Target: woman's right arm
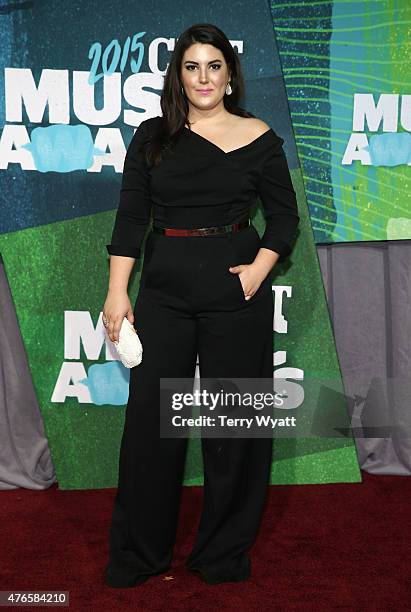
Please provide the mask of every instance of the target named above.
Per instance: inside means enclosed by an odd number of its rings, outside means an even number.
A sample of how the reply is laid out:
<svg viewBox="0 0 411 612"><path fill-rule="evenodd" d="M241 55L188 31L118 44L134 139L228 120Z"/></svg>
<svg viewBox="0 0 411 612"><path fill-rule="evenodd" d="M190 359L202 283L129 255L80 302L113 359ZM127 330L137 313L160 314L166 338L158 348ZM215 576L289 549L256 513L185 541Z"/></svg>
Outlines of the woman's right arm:
<svg viewBox="0 0 411 612"><path fill-rule="evenodd" d="M123 319L126 316L130 323L134 324L134 318L133 311L128 294L128 283L131 272L134 265L135 259L130 257L124 256L110 255L110 275L108 291L103 310L103 318L109 320L106 328L108 336L113 342L119 340L119 333Z"/></svg>
<svg viewBox="0 0 411 612"><path fill-rule="evenodd" d="M120 195L120 200L111 239L111 244L105 246L110 256L110 273L108 291L102 314L109 322L106 328L108 335L112 341L117 341L123 318L127 317L130 323L134 323L133 311L128 295L128 284L131 272L136 259L140 257L141 245L150 220L151 210L151 202L149 184L149 174L144 152L144 148L148 141L148 120L142 122L136 131L127 150L124 165Z"/></svg>

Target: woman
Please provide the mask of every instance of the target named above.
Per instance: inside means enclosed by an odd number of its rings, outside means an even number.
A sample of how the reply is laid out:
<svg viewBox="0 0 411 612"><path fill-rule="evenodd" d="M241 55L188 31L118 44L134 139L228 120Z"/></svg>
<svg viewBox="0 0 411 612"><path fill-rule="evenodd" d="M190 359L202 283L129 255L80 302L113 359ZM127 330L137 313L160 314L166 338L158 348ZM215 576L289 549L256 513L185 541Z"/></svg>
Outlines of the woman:
<svg viewBox="0 0 411 612"><path fill-rule="evenodd" d="M299 220L296 199L280 137L264 122L237 106L243 95L243 79L238 58L224 32L207 23L190 26L178 39L165 78L161 100L162 116L143 121L136 131L126 154L119 207L108 251L111 257L109 288L102 315L110 340L117 340L122 320L125 315L136 327L144 349L142 364L130 370L129 396L120 451L119 478L110 534L110 552L105 581L108 586L125 587L137 585L169 568L174 544L188 438L161 438L159 422L159 378L194 378L198 352L201 378L228 377L273 378L273 302L270 273L276 262L284 260L291 251L294 234ZM258 529L270 477L272 438L201 438L204 471L204 504L196 542L186 563L187 569L198 572L207 584L247 580L252 572L248 553ZM129 276L153 213L153 228L147 238L138 297L133 310L127 292ZM261 239L249 219L250 208L258 195L263 203L267 229Z"/></svg>

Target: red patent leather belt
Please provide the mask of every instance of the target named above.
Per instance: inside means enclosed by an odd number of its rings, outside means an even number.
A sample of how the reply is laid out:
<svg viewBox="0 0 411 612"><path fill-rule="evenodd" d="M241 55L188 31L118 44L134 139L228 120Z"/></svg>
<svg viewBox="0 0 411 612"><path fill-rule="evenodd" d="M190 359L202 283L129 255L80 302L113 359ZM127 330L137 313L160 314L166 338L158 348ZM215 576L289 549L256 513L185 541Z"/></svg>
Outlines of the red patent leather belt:
<svg viewBox="0 0 411 612"><path fill-rule="evenodd" d="M216 235L239 231L239 230L249 226L251 220L247 219L247 220L236 223L223 226L208 227L202 228L183 229L171 228L164 228L156 226L153 226L152 231L158 233L169 236L203 236Z"/></svg>

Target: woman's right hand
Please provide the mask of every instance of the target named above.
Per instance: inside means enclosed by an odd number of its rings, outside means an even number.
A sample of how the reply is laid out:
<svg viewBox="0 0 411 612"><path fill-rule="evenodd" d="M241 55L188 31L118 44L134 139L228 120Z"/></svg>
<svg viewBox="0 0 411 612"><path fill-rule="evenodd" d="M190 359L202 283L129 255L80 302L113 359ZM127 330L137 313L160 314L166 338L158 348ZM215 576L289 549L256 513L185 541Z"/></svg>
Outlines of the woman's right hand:
<svg viewBox="0 0 411 612"><path fill-rule="evenodd" d="M127 317L128 321L132 324L134 323L134 316L132 307L127 292L109 290L106 299L103 309L103 322L107 319L106 332L111 341L119 341L119 333L124 317Z"/></svg>

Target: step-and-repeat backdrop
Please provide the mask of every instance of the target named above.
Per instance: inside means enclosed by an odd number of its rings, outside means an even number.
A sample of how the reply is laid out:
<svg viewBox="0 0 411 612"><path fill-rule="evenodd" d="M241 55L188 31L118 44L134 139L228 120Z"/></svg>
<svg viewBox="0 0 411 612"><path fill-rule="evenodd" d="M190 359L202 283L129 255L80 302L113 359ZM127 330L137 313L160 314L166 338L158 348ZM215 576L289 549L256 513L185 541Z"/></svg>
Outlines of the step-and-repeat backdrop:
<svg viewBox="0 0 411 612"><path fill-rule="evenodd" d="M304 418L304 382L321 379L327 400L315 415L318 435L275 438L271 483L360 481L354 442L347 428L325 425L334 409L344 422L351 399L343 400L341 377L315 247L316 242L410 238L410 218L407 208L407 165L411 151L407 129L409 96L401 89L410 65L403 56L393 65L400 36L406 34L408 8L403 3L403 30L391 14L382 15L386 3L336 2L313 3L223 2L119 2L43 2L1 4L0 69L0 245L61 489L116 486L118 453L128 393L129 371L120 364L114 347L105 335L100 317L107 290L109 260L105 247L110 240L118 199L125 151L140 121L160 114L159 98L169 57L180 32L193 23L210 22L224 30L240 57L248 90L244 106L271 125L285 140L284 144L302 219L295 248L288 261L274 267L272 278L275 312L273 324L273 374L301 387L300 402L287 413ZM202 484L202 458L199 438L190 440L184 484ZM129 286L132 304L137 296L142 261L138 261ZM260 204L253 213L253 222L261 235L265 224ZM388 19L392 23L384 28L375 25Z"/></svg>

